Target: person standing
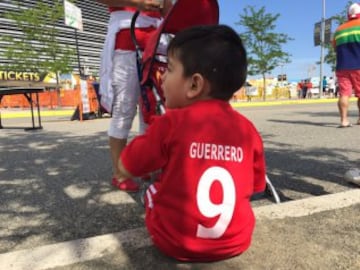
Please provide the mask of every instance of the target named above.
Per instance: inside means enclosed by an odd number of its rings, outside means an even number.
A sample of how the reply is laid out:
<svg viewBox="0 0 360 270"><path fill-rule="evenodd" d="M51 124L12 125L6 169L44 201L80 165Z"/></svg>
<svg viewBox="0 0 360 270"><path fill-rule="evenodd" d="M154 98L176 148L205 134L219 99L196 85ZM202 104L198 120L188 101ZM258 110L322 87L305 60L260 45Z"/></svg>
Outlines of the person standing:
<svg viewBox="0 0 360 270"><path fill-rule="evenodd" d="M338 97L339 89L338 81L336 79L335 82L335 98L337 98Z"/></svg>
<svg viewBox="0 0 360 270"><path fill-rule="evenodd" d="M324 96L327 96L328 94L328 90L327 83L328 85L327 77L325 76L323 76L322 85L323 89L322 87L322 92Z"/></svg>
<svg viewBox="0 0 360 270"><path fill-rule="evenodd" d="M335 87L335 81L333 77L330 77L328 81L328 87L329 97L332 98L334 97L335 89L336 85Z"/></svg>
<svg viewBox="0 0 360 270"><path fill-rule="evenodd" d="M303 90L304 80L300 80L302 81L298 82L297 87L297 95L298 99L302 99L302 94L303 96L302 92Z"/></svg>
<svg viewBox="0 0 360 270"><path fill-rule="evenodd" d="M358 98L357 103L359 116L356 124L360 124L360 33L358 29L360 28L360 4L354 3L348 8L348 20L337 28L334 35L333 43L336 53L337 64L336 65L336 74L339 87L339 93L338 106L340 117L340 128L352 126L348 118L349 99L354 89L356 98Z"/></svg>
<svg viewBox="0 0 360 270"><path fill-rule="evenodd" d="M305 80L302 86L302 97L303 99L307 98L308 86L308 80Z"/></svg>
<svg viewBox="0 0 360 270"><path fill-rule="evenodd" d="M307 91L306 89L307 94L307 98L310 98L311 99L313 95L313 85L310 79L309 78L306 82L306 87Z"/></svg>
<svg viewBox="0 0 360 270"><path fill-rule="evenodd" d="M110 16L106 38L101 56L100 79L100 86L101 104L112 116L108 132L110 152L111 156L113 173L112 180L112 185L121 190L131 192L135 192L139 190L139 186L132 178L120 178L117 163L120 154L127 143L128 136L136 113L140 92L140 85L137 71L135 47L131 38L130 27L132 16L136 10L141 10L140 14L136 21L136 27L135 32L140 48L143 49L150 35L160 24L162 15L165 15L172 5L170 0L158 1L160 0L96 0L109 7ZM143 134L145 127L140 113L140 126L139 131Z"/></svg>

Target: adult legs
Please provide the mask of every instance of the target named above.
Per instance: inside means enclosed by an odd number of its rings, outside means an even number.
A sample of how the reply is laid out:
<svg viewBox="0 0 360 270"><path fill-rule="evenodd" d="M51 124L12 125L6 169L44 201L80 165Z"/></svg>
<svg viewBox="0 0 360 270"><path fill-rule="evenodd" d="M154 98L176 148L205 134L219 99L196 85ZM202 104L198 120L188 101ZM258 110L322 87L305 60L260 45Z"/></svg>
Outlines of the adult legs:
<svg viewBox="0 0 360 270"><path fill-rule="evenodd" d="M357 124L360 125L360 96L357 101L358 111L358 119Z"/></svg>
<svg viewBox="0 0 360 270"><path fill-rule="evenodd" d="M340 117L340 125L345 126L349 125L350 123L348 119L348 113L349 101L349 97L347 96L340 95L339 99L338 100L338 106Z"/></svg>
<svg viewBox="0 0 360 270"><path fill-rule="evenodd" d="M302 97L304 100L307 96L307 90L308 89L304 88L302 90Z"/></svg>
<svg viewBox="0 0 360 270"><path fill-rule="evenodd" d="M356 70L351 73L351 79L354 91L355 97L357 97L358 116L357 124L360 125L360 70Z"/></svg>
<svg viewBox="0 0 360 270"><path fill-rule="evenodd" d="M127 143L127 138L118 138L110 136L109 137L109 144L112 163L113 173L115 178L119 178L119 174L120 174L118 167L118 162L120 155L122 151L125 147ZM144 122L142 114L140 108L139 110L139 135L143 134L144 133L147 126Z"/></svg>
<svg viewBox="0 0 360 270"><path fill-rule="evenodd" d="M109 136L109 142L110 152L112 163L112 165L113 177L118 179L120 174L118 167L118 162L120 155L122 151L125 147L127 143L127 139L120 139L113 137Z"/></svg>
<svg viewBox="0 0 360 270"><path fill-rule="evenodd" d="M112 163L113 177L112 184L122 190L131 191L137 191L139 187L137 183L130 179L122 179L120 173L118 166L118 161L121 154L126 145L129 134L136 111L139 95L139 83L137 71L135 53L130 51L125 51L117 50L114 55L112 79L113 92L114 96L112 111L112 117L108 133L109 139L110 154Z"/></svg>
<svg viewBox="0 0 360 270"><path fill-rule="evenodd" d="M340 118L340 125L343 126L348 126L350 123L348 116L349 100L352 95L353 90L354 86L352 82L352 78L354 71L343 70L341 71L337 71L336 74L338 80L339 88L339 92L338 107Z"/></svg>

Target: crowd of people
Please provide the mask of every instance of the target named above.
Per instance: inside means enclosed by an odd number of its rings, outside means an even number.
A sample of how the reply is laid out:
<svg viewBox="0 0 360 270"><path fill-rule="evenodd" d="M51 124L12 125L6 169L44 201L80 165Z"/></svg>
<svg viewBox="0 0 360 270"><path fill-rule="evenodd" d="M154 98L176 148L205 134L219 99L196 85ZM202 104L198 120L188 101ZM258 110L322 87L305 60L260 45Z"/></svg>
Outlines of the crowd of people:
<svg viewBox="0 0 360 270"><path fill-rule="evenodd" d="M297 97L300 99L310 98L312 94L310 90L313 86L310 80L308 79L304 80L301 80L297 85Z"/></svg>
<svg viewBox="0 0 360 270"><path fill-rule="evenodd" d="M319 95L320 89L318 88L314 89L314 85L311 80L312 79L305 79L298 82L297 87L297 97L300 99L312 98L313 97L315 93ZM322 79L322 96L332 98L337 98L338 96L339 91L339 87L335 78L331 76L331 77L324 76Z"/></svg>

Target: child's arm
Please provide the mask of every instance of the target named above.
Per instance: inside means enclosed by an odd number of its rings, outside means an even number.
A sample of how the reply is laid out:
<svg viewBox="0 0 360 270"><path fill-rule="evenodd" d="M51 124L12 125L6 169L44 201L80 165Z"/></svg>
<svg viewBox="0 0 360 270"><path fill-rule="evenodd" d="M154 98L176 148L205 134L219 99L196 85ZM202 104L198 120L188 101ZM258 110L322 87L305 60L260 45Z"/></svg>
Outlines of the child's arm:
<svg viewBox="0 0 360 270"><path fill-rule="evenodd" d="M120 170L122 177L128 178L132 176L136 177L140 177L157 170L163 167L168 162L167 148L168 142L173 130L171 123L166 114L165 115L154 117L153 122L148 127L145 133L134 138L122 151L118 161L118 169Z"/></svg>
<svg viewBox="0 0 360 270"><path fill-rule="evenodd" d="M266 186L266 171L265 158L262 140L259 134L257 134L258 137L255 143L254 164L254 193L259 193L264 191Z"/></svg>

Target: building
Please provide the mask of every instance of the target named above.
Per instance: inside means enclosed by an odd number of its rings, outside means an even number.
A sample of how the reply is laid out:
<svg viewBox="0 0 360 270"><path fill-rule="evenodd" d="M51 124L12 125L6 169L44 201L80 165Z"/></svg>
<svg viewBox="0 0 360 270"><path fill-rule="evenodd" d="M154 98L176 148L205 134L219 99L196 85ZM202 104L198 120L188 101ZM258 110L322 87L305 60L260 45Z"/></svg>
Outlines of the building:
<svg viewBox="0 0 360 270"><path fill-rule="evenodd" d="M77 36L73 28L66 26L63 21L58 23L59 33L57 39L60 43L68 45L76 51L76 35L77 37L79 53L80 66L83 70L88 71L89 75L98 75L100 63L100 55L104 41L106 32L107 31L108 15L107 7L94 0L83 0L79 1L76 1L76 6L80 8L82 12L83 26L83 32L77 31ZM17 29L15 24L4 17L5 14L10 11L15 11L19 9L13 0L0 0L0 37L6 35L10 35L14 37L21 35L21 32ZM24 8L31 8L39 1L35 0L22 0L19 1ZM77 55L74 55L72 67L73 66L74 73L78 73L78 60ZM64 2L61 0L40 0L51 5L55 1ZM0 55L0 63L7 64L10 60L8 59L1 59ZM0 50L3 48L0 39Z"/></svg>

